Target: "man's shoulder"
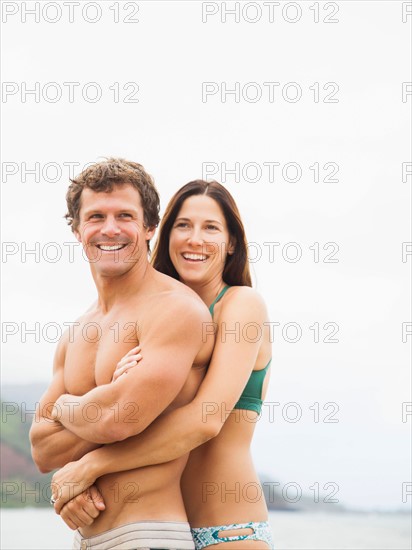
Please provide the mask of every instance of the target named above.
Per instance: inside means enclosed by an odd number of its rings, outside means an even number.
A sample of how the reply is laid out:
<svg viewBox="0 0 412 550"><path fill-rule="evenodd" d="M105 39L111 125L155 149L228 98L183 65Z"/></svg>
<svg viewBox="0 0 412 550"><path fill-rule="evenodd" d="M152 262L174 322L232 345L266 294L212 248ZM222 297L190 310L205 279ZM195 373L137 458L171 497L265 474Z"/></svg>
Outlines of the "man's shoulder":
<svg viewBox="0 0 412 550"><path fill-rule="evenodd" d="M156 283L150 296L150 301L157 303L158 307L169 307L175 310L181 310L187 308L190 310L202 312L208 310L206 305L198 295L189 287L173 278L161 273L157 273L156 279Z"/></svg>
<svg viewBox="0 0 412 550"><path fill-rule="evenodd" d="M142 329L150 329L154 326L182 327L182 325L189 326L211 321L211 317L208 309L206 305L196 293L184 284L163 274L158 274L162 276L157 278L155 283L145 295L145 304L144 313L142 310L141 325Z"/></svg>
<svg viewBox="0 0 412 550"><path fill-rule="evenodd" d="M199 318L208 320L210 316L209 310L205 304L195 292L188 288L175 288L173 289L165 290L152 297L152 305L156 310L161 311L164 316L177 318L177 316L184 316L186 319L190 316L194 318L199 317Z"/></svg>

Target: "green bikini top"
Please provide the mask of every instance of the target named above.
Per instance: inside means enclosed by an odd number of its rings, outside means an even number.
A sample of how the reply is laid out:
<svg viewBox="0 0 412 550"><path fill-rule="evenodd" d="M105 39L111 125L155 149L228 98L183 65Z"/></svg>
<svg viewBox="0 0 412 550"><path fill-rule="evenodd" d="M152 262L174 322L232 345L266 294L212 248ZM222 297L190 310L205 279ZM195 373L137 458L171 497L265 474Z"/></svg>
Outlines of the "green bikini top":
<svg viewBox="0 0 412 550"><path fill-rule="evenodd" d="M260 370L252 371L249 379L237 403L235 404L234 409L252 410L260 414L263 402L262 397L262 392L263 384L266 374L271 362L271 359L264 368ZM209 310L213 318L215 304L219 301L230 287L226 285L210 306Z"/></svg>

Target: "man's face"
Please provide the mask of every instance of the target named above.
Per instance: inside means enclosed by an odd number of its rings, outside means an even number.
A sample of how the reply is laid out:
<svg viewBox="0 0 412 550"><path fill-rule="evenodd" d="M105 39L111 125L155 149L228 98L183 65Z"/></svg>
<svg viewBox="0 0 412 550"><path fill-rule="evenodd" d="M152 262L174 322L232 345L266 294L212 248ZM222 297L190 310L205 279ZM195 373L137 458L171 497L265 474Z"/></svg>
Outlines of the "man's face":
<svg viewBox="0 0 412 550"><path fill-rule="evenodd" d="M80 222L75 234L77 238L82 244L88 259L93 266L93 270L103 276L111 277L121 275L127 272L140 261L147 261L147 241L151 239L156 229L149 229L144 226L143 210L139 192L129 184L115 186L111 193L95 192L87 188L83 190L81 197Z"/></svg>

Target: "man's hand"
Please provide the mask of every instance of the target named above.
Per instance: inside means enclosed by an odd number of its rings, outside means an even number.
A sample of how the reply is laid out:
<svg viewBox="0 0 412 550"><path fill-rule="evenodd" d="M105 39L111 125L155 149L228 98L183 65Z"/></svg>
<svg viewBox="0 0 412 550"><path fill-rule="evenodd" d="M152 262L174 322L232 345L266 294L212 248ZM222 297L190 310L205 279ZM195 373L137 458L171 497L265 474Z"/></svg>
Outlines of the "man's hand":
<svg viewBox="0 0 412 550"><path fill-rule="evenodd" d="M92 485L91 487L71 500L61 509L60 514L61 517L71 530L75 530L78 528L91 525L93 522L105 508L105 505L102 497L96 486ZM59 501L57 501L55 505L55 510L57 505Z"/></svg>

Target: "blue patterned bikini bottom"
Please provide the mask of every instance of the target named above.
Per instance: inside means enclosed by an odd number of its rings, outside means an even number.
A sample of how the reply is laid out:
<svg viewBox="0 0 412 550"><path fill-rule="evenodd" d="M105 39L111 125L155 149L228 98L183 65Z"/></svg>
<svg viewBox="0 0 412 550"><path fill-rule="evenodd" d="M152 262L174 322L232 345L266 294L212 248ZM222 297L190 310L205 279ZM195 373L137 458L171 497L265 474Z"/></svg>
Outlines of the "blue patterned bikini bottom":
<svg viewBox="0 0 412 550"><path fill-rule="evenodd" d="M271 529L269 523L267 522L253 522L209 527L193 528L191 530L195 544L196 550L201 550L205 547L221 543L228 542L248 540L258 540L266 542L271 550L274 549ZM253 533L244 535L239 535L227 537L219 536L219 532L245 528L249 528L253 530Z"/></svg>

